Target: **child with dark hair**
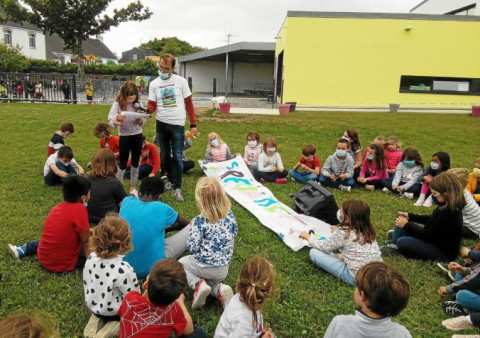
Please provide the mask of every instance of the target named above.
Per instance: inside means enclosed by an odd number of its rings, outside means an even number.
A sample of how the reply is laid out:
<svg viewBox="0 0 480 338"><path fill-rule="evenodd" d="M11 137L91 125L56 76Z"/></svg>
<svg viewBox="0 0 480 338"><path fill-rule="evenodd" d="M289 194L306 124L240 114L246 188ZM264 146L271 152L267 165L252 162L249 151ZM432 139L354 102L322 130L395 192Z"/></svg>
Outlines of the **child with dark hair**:
<svg viewBox="0 0 480 338"><path fill-rule="evenodd" d="M69 122L66 122L61 124L60 128L54 133L49 143L47 151L47 158L51 155L58 151L63 145L64 147L64 139L74 133L74 128L73 124Z"/></svg>
<svg viewBox="0 0 480 338"><path fill-rule="evenodd" d="M382 180L383 190L385 192L392 192L408 199L412 199L420 193L421 186L419 180L423 172L424 165L421 157L417 149L413 148L407 148L402 155L401 161L397 166L393 180L387 179Z"/></svg>
<svg viewBox="0 0 480 338"><path fill-rule="evenodd" d="M187 284L187 280L185 272L182 265L174 259L168 258L159 261L154 265L143 286L144 291L142 295L137 291L132 291L128 293L118 311L120 318L120 323L119 338L128 337L169 337L173 331L175 336L204 338L202 337L208 337L202 327L194 327L192 319L184 303L185 298L184 294Z"/></svg>
<svg viewBox="0 0 480 338"><path fill-rule="evenodd" d="M345 139L340 139L337 143L335 153L327 158L321 170L321 175L319 178L320 183L328 187L339 188L340 190L350 192L352 187L355 183L353 176L354 172L353 167L354 160L348 153L349 145L349 141Z"/></svg>
<svg viewBox="0 0 480 338"><path fill-rule="evenodd" d="M328 338L347 337L363 337L378 338L383 337L406 338L411 337L409 331L403 326L392 321L392 317L396 316L407 306L410 294L410 287L408 282L401 272L394 268L382 262L372 262L363 266L358 272L356 276L356 288L354 294L354 299L357 309L354 315L339 315L334 318L328 327L324 337Z"/></svg>
<svg viewBox="0 0 480 338"><path fill-rule="evenodd" d="M289 172L290 176L295 180L301 183L306 183L310 180L317 181L320 175L321 164L320 161L316 155L316 150L315 146L311 144L307 144L302 147L302 152L303 156L299 160L295 166ZM302 172L298 171L300 169L304 170Z"/></svg>
<svg viewBox="0 0 480 338"><path fill-rule="evenodd" d="M438 152L433 154L431 163L424 173L423 172L422 184L418 200L414 204L414 206L418 206L431 207L433 203L432 198L430 191L429 184L433 177L441 173L450 169L450 158L448 153L442 152ZM429 195L428 198L425 196Z"/></svg>
<svg viewBox="0 0 480 338"><path fill-rule="evenodd" d="M17 259L33 255L37 255L40 263L45 269L51 272L62 272L71 271L78 268L83 268L86 258L90 253L89 247L90 229L88 219L88 213L85 204L89 201L91 184L88 179L82 176L71 176L64 179L63 188L63 195L64 201L52 208L46 219L40 240L24 244L20 246L16 246L8 244L9 251L12 256Z"/></svg>
<svg viewBox="0 0 480 338"><path fill-rule="evenodd" d="M119 215L129 223L132 234L132 241L134 249L125 256L125 260L133 267L139 278L145 278L156 261L169 257L177 258L186 250L190 227L190 220L182 216L167 204L161 202L161 197L164 191L165 187L163 180L157 177L148 177L142 180L139 193L139 197L129 196L125 198L122 202ZM174 234L165 239L165 233L176 230L181 230Z"/></svg>
<svg viewBox="0 0 480 338"><path fill-rule="evenodd" d="M93 135L100 139L100 148L108 149L113 152L116 159L120 158L119 157L119 137L111 135L111 130L109 125L104 123L99 123L94 126Z"/></svg>
<svg viewBox="0 0 480 338"><path fill-rule="evenodd" d="M49 156L46 162L45 162L43 175L44 175L44 183L50 186L62 184L62 179L71 175L84 174L84 169L75 161L74 156L72 150L69 146L62 146L57 152Z"/></svg>
<svg viewBox="0 0 480 338"><path fill-rule="evenodd" d="M363 161L359 176L357 180L359 184L364 185L365 189L372 191L381 188L382 186L381 180L389 177L387 172L387 168L384 155L383 147L372 143L367 149L367 153Z"/></svg>
<svg viewBox="0 0 480 338"><path fill-rule="evenodd" d="M363 161L362 147L361 146L358 133L355 129L349 128L343 133L342 139L347 140L349 144L348 151L349 154L352 158L354 163L353 166L354 173L353 178L355 181L360 172Z"/></svg>

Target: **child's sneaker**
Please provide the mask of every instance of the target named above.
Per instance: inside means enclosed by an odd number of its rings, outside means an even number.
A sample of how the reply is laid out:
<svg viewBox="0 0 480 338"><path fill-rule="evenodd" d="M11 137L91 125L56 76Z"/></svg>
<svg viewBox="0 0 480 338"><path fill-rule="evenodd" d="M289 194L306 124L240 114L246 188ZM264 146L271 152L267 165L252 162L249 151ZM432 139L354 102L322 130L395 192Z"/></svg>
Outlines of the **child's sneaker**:
<svg viewBox="0 0 480 338"><path fill-rule="evenodd" d="M275 182L278 184L285 184L287 183L287 179L285 178L277 178Z"/></svg>
<svg viewBox="0 0 480 338"><path fill-rule="evenodd" d="M233 292L230 286L220 283L217 294L217 298L218 298L222 305L223 309L225 309L233 296Z"/></svg>
<svg viewBox="0 0 480 338"><path fill-rule="evenodd" d="M15 246L11 244L8 244L7 247L9 252L13 258L18 259L23 258L25 255L26 249L26 245L19 246Z"/></svg>
<svg viewBox="0 0 480 338"><path fill-rule="evenodd" d="M84 337L89 338L97 337L96 336L97 332L105 325L105 322L98 317L93 314L91 314L90 318L84 330Z"/></svg>
<svg viewBox="0 0 480 338"><path fill-rule="evenodd" d="M425 201L425 199L423 195L421 195L414 204L414 206L423 206L423 205Z"/></svg>
<svg viewBox="0 0 480 338"><path fill-rule="evenodd" d="M351 187L349 186L339 185L339 187L338 187L341 191L345 191L350 193L351 191Z"/></svg>
<svg viewBox="0 0 480 338"><path fill-rule="evenodd" d="M382 256L384 257L391 256L395 256L400 255L400 252L397 245L393 244L390 244L380 247L380 251Z"/></svg>
<svg viewBox="0 0 480 338"><path fill-rule="evenodd" d="M176 188L178 189L173 190L173 196L175 200L179 202L183 202L184 200L183 193L182 195L182 190L180 188Z"/></svg>
<svg viewBox="0 0 480 338"><path fill-rule="evenodd" d="M367 185L369 184L365 185L365 189L370 191L374 191L375 190L375 186L373 185Z"/></svg>
<svg viewBox="0 0 480 338"><path fill-rule="evenodd" d="M138 198L138 192L135 188L131 190L130 191L130 195L134 196L134 197Z"/></svg>
<svg viewBox="0 0 480 338"><path fill-rule="evenodd" d="M402 196L408 199L412 199L414 198L414 194L413 193L405 192L404 192Z"/></svg>
<svg viewBox="0 0 480 338"><path fill-rule="evenodd" d="M383 192L388 193L392 193L392 191L391 191L386 187L385 186L382 190Z"/></svg>
<svg viewBox="0 0 480 338"><path fill-rule="evenodd" d="M468 320L466 316L458 316L460 317L450 318L443 321L442 322L442 326L450 330L458 331L461 330L474 327Z"/></svg>
<svg viewBox="0 0 480 338"><path fill-rule="evenodd" d="M105 338L118 337L118 334L120 323L119 321L109 321L99 330L95 336L95 338Z"/></svg>
<svg viewBox="0 0 480 338"><path fill-rule="evenodd" d="M171 182L167 182L165 185L165 191L172 190L173 188L173 186Z"/></svg>
<svg viewBox="0 0 480 338"><path fill-rule="evenodd" d="M194 292L192 304L192 309L203 307L208 296L211 292L211 287L202 279L200 279L200 280L196 285Z"/></svg>
<svg viewBox="0 0 480 338"><path fill-rule="evenodd" d="M431 195L424 201L423 206L426 207L431 207L433 204L432 196Z"/></svg>
<svg viewBox="0 0 480 338"><path fill-rule="evenodd" d="M462 316L468 315L467 314L467 313L463 307L456 301L447 301L443 303L443 309L446 314L453 317Z"/></svg>

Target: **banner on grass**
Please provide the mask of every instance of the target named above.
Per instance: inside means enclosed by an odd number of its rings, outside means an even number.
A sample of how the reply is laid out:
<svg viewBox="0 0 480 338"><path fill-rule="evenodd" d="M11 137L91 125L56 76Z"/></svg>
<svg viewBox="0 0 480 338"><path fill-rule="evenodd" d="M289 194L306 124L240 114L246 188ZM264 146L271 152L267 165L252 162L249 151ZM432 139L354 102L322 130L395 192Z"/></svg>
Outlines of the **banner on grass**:
<svg viewBox="0 0 480 338"><path fill-rule="evenodd" d="M302 214L297 213L289 207L277 200L270 190L255 180L241 156L237 155L234 159L225 162L209 163L198 162L207 176L218 178L228 195L253 214L262 224L276 233L283 241L288 246L294 251L299 251L303 246L308 246L308 242L298 237L301 231L313 231L317 237L328 237L331 233L329 225L321 220Z"/></svg>

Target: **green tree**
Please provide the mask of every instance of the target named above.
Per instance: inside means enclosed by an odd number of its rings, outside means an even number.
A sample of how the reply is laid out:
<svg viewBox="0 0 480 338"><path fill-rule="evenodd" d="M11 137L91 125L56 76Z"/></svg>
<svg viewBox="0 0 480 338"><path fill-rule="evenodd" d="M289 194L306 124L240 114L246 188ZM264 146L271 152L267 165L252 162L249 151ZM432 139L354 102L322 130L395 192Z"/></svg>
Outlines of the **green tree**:
<svg viewBox="0 0 480 338"><path fill-rule="evenodd" d="M118 25L123 22L134 21L141 21L150 18L152 14L148 8L143 6L140 0L130 3L124 8L114 10L113 15L109 16L105 12L108 6L113 0L22 0L29 8L22 7L17 0L0 0L0 22L12 21L15 22L28 22L37 26L50 34L57 33L63 40L67 49L69 49L78 56L78 74L82 79L84 76L84 64L82 43L91 36L99 35Z"/></svg>
<svg viewBox="0 0 480 338"><path fill-rule="evenodd" d="M158 55L166 53L170 53L174 56L178 56L198 52L204 50L202 47L194 46L187 42L179 39L175 37L169 37L167 38L162 38L161 40L155 39L141 45L142 49L143 48L151 49L154 53Z"/></svg>
<svg viewBox="0 0 480 338"><path fill-rule="evenodd" d="M29 64L29 60L21 53L21 48L18 46L13 46L5 45L4 43L0 43L0 72L19 72L23 71L28 68Z"/></svg>

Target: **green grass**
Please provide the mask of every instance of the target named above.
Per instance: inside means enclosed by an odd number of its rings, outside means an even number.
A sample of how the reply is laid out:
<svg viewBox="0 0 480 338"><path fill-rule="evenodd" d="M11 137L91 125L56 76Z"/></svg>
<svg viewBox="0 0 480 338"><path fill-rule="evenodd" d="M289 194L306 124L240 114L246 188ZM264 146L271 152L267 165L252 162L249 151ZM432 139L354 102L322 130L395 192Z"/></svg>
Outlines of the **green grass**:
<svg viewBox="0 0 480 338"><path fill-rule="evenodd" d="M427 164L434 152L442 150L450 154L453 167L472 167L478 152L480 120L466 115L390 113L320 112L296 112L288 116L224 115L211 111L198 116L200 136L188 152L190 159L198 159L204 156L207 134L212 131L218 132L234 152L243 153L247 131L257 130L264 140L268 135L275 135L279 144L278 149L288 170L298 161L303 143L314 143L317 147L317 154L323 163L334 150L335 144L346 128L357 128L364 148L378 135L397 135L405 147L417 146ZM0 247L5 248L7 243L19 244L39 238L44 220L50 209L62 200L60 187L45 187L42 177L47 145L52 134L63 121L71 121L75 127L75 132L65 143L74 149L75 158L83 165L89 161L97 149L98 141L91 133L96 122L106 122L109 106L19 104L0 104L0 143L3 149L0 159L0 214L1 224ZM278 273L279 296L265 309L265 320L278 337L317 337L322 335L333 317L338 314L349 314L354 312L353 288L312 266L308 257L308 248L294 253L272 232L261 225L248 211L233 202L233 209L240 225L232 263L226 283L233 285L246 258L259 254L273 261ZM35 257L15 262L3 248L0 252L0 272L4 275L0 285L1 303L0 318L20 310L29 311L39 308L48 312L58 321L61 337L81 336L90 313L84 304L80 271L59 275L48 273L39 265ZM451 336L440 324L444 318L437 289L449 281L435 268L434 264L400 258L386 258L386 262L395 266L405 273L412 286L412 293L408 307L395 320L406 326L414 337ZM431 213L429 209L414 207L412 201L381 193L356 189L349 194L333 190L338 205L346 199L364 199L370 204L380 246L386 243L386 231L392 228L397 209L420 213ZM196 180L203 175L198 166L184 178L185 203L175 203L170 193L165 194L164 200L187 217L193 218L197 213L193 197ZM211 303L204 309L191 312L196 324L202 325L212 336L221 313L219 303ZM288 194L297 192L302 185L290 181L287 185L269 185L275 196L288 205L292 205ZM149 140L154 135L154 119L148 121L144 131Z"/></svg>

